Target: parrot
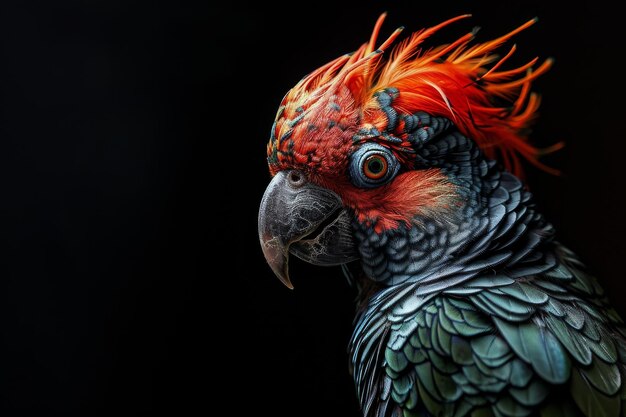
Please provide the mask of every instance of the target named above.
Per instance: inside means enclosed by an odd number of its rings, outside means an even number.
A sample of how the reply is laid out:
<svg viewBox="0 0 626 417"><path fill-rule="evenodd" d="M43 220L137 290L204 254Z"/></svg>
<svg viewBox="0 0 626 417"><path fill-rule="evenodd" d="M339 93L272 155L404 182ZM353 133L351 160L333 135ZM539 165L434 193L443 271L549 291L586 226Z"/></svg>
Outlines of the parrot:
<svg viewBox="0 0 626 417"><path fill-rule="evenodd" d="M471 16L462 15L416 32L398 42L403 26L380 43L378 39L385 17L384 12L376 21L370 39L353 52L338 57L302 78L282 99L271 129L266 155L271 179L262 197L258 217L258 232L263 256L275 275L291 289L288 265L290 255L317 266L340 266L358 293L353 333L348 346L349 367L361 411L364 417L528 417L617 417L626 415L626 328L601 285L577 255L559 241L554 228L540 211L523 175L529 164L549 172L556 170L539 160L542 155L560 149L562 143L542 148L530 143L530 129L537 116L541 97L531 89L533 82L550 68L553 60L534 58L519 66L505 66L518 47L505 44L536 22L534 18L502 36L478 43L475 28L445 45L425 46L429 37Z"/></svg>

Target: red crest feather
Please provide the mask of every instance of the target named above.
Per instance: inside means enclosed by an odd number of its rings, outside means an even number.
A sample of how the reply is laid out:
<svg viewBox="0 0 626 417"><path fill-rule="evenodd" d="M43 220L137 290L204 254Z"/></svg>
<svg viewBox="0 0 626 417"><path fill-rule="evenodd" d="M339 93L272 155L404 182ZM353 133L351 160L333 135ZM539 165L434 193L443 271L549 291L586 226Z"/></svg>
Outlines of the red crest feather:
<svg viewBox="0 0 626 417"><path fill-rule="evenodd" d="M375 127L380 132L387 131L387 122L374 93L393 87L400 92L392 104L399 114L413 114L420 111L450 119L462 133L473 139L490 158L500 157L506 168L521 175L519 155L546 171L557 173L537 160L540 155L558 149L560 144L541 150L528 143L527 129L534 118L540 102L539 96L529 91L533 81L548 70L552 63L550 58L534 69L537 58L517 68L505 70L501 68L517 49L515 45L500 59L494 52L516 34L532 25L537 20L531 20L505 35L484 43L473 43L475 32L468 33L449 44L425 50L421 48L424 41L438 30L470 15L458 16L433 27L419 31L397 45L385 59L384 52L391 46L403 29L398 29L379 46L375 47L385 14L378 19L369 41L352 54L339 57L313 72L300 81L283 99L268 148L270 163L274 171L288 153L282 138L291 132L296 120L307 118L319 120L323 108L330 101L335 102L349 91L352 102L342 107L345 122L354 121L353 133L363 126ZM304 128L291 139L291 155L293 160L294 141L305 141ZM399 129L398 137L405 140ZM407 140L401 146L410 146Z"/></svg>

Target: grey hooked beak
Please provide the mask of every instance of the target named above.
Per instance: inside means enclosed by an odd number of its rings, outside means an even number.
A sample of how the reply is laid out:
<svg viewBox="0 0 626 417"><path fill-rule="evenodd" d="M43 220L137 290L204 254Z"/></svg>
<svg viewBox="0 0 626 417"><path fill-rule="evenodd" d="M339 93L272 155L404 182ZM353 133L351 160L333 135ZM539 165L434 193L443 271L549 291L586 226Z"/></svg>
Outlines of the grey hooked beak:
<svg viewBox="0 0 626 417"><path fill-rule="evenodd" d="M258 222L258 231L263 254L274 273L288 288L293 289L288 272L288 264L289 252L308 262L319 265L337 265L349 262L358 258L352 235L349 215L342 205L340 197L332 191L308 182L303 173L294 170L278 172L268 186L261 201Z"/></svg>

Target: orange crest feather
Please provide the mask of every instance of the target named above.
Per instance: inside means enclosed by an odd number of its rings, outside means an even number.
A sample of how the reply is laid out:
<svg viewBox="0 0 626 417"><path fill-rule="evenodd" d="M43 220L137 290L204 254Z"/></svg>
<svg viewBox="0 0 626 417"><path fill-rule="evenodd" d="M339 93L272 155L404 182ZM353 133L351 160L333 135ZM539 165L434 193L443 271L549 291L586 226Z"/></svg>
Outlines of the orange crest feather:
<svg viewBox="0 0 626 417"><path fill-rule="evenodd" d="M433 27L419 31L393 48L388 58L384 59L383 54L401 33L401 27L377 48L375 47L382 24L386 15L382 14L377 21L369 41L352 54L339 57L306 76L283 98L268 150L270 158L280 153L281 141L276 139L285 136L297 115L297 110L307 109L300 117L316 113L316 109L346 90L350 91L353 101L346 110L357 115L352 118L357 124L354 131L363 126L373 126L382 132L387 126L374 93L389 88L396 88L399 94L393 105L399 114L413 114L419 111L450 119L462 133L474 140L489 158L500 157L506 168L521 175L519 155L545 170L554 173L558 172L538 162L539 155L559 148L561 144L540 151L528 142L527 129L534 118L540 102L539 95L530 91L531 83L550 68L552 62L550 58L534 69L537 58L517 68L506 70L500 69L516 50L515 44L501 59L494 52L516 34L532 25L537 20L531 20L505 35L484 43L472 44L475 32L468 33L449 44L426 50L421 49L423 42L430 36L445 26L470 16L464 15L453 18ZM405 140L401 146L411 146Z"/></svg>

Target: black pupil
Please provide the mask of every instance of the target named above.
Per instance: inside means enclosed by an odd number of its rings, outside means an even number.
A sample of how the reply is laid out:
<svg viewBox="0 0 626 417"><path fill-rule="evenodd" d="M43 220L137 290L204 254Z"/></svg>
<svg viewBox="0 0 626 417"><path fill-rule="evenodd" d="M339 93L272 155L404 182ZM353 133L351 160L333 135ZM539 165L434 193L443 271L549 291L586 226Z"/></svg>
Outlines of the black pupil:
<svg viewBox="0 0 626 417"><path fill-rule="evenodd" d="M368 163L368 170L374 174L378 174L381 173L384 167L382 162L379 157L375 157L369 160Z"/></svg>

